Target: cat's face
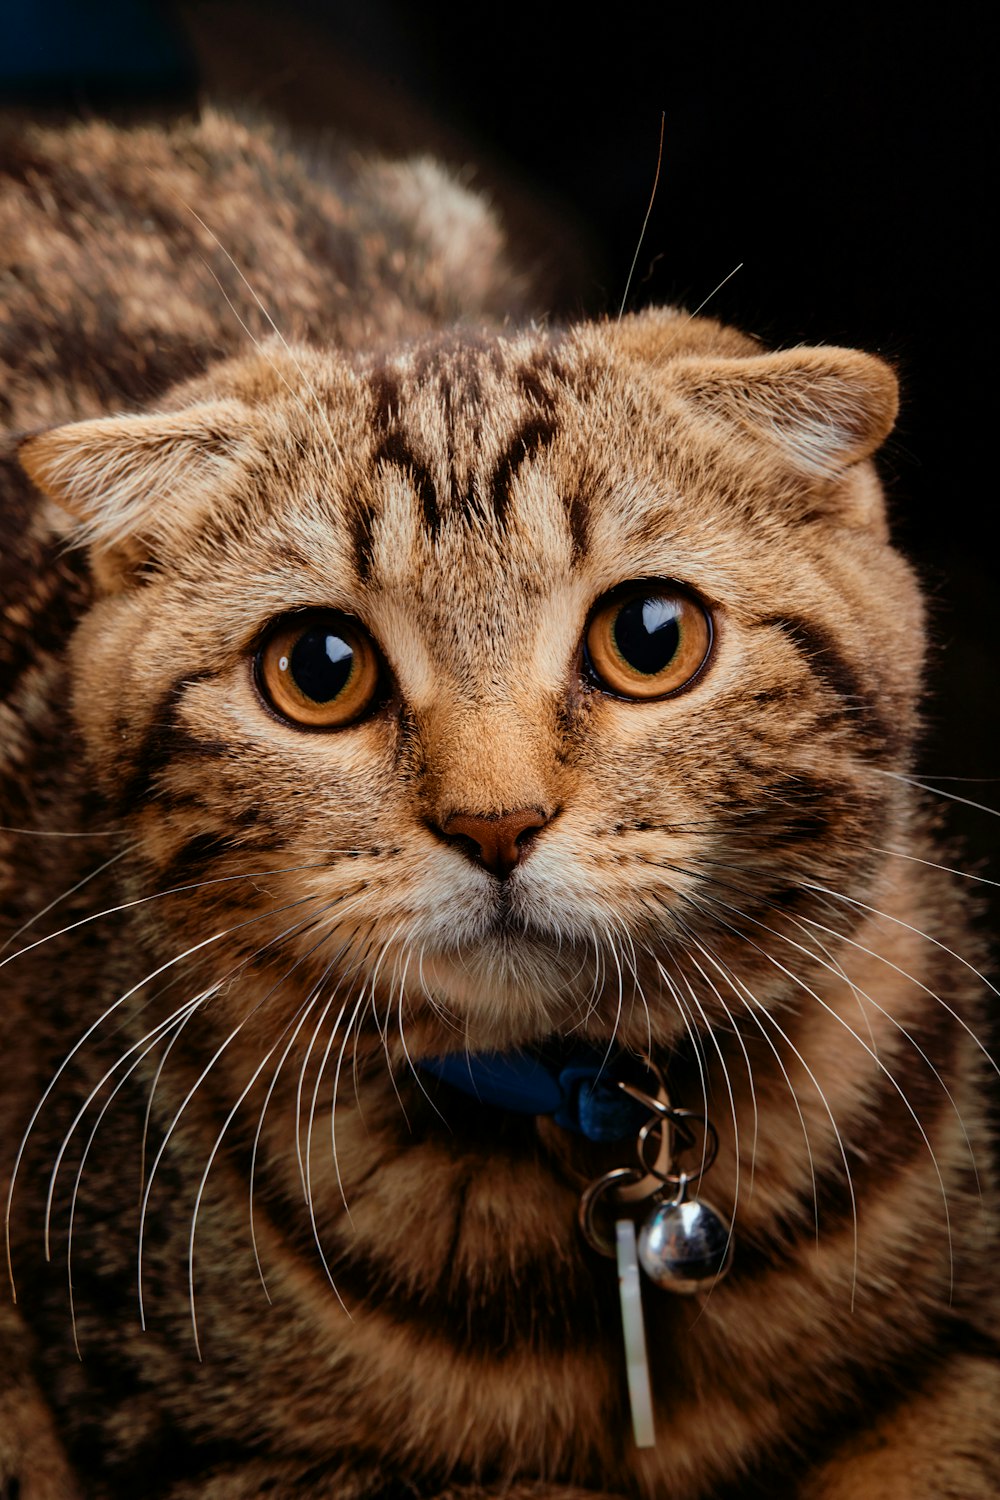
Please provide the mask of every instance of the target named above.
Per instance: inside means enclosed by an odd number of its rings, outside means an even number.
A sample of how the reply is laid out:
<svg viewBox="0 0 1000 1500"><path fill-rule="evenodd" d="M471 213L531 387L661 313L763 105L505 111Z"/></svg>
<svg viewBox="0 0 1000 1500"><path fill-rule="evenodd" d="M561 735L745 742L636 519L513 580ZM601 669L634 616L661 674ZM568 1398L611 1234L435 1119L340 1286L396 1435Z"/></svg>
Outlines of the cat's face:
<svg viewBox="0 0 1000 1500"><path fill-rule="evenodd" d="M170 415L81 424L29 442L24 462L43 488L89 522L106 591L75 640L77 719L93 773L134 834L133 895L208 882L147 909L169 952L194 948L230 1013L274 982L273 1012L286 1018L318 982L421 1047L502 1045L572 1028L632 1043L669 1042L700 1004L718 1019L735 982L766 1002L826 887L865 896L865 872L896 816L892 772L906 764L919 666L919 603L906 567L886 544L877 485L866 459L892 423L892 377L877 361L835 350L769 355L714 325L655 315L554 340L545 335L433 344L365 365L284 349L225 367L178 398Z"/></svg>

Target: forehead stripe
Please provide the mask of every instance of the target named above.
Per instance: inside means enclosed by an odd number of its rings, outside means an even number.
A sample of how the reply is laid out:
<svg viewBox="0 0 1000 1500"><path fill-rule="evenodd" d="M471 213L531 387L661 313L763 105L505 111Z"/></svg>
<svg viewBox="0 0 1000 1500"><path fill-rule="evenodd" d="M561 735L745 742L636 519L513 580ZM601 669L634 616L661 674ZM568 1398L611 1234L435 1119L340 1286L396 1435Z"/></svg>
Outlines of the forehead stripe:
<svg viewBox="0 0 1000 1500"><path fill-rule="evenodd" d="M364 502L358 502L350 518L350 526L355 570L360 581L367 582L372 574L374 559L373 535L375 512L372 506Z"/></svg>
<svg viewBox="0 0 1000 1500"><path fill-rule="evenodd" d="M384 437L375 454L375 464L394 466L407 476L415 487L423 513L424 523L432 542L436 540L441 526L441 516L435 484L429 469L414 456L400 432L392 431Z"/></svg>
<svg viewBox="0 0 1000 1500"><path fill-rule="evenodd" d="M400 404L399 383L393 374L386 370L378 370L368 376L368 384L374 399L373 422L377 431L385 433L398 421Z"/></svg>
<svg viewBox="0 0 1000 1500"><path fill-rule="evenodd" d="M376 465L391 466L401 471L416 489L426 530L432 543L438 538L445 509L468 520L491 512L498 529L504 530L508 519L512 486L524 463L539 456L559 432L555 417L555 402L536 369L522 368L515 373L522 395L529 399L529 412L510 438L488 477L469 482L461 494L455 485L451 495L440 498L430 468L416 457L399 427L401 406L399 382L390 371L380 370L367 376L373 400L371 414L372 425L381 438L373 456ZM375 516L370 507L360 504L351 520L356 571L363 582L371 576L373 561L372 539ZM578 516L570 516L575 555L583 550L581 537L577 533ZM452 402L450 385L442 379L442 392L450 415ZM465 376L466 386L479 371L474 360Z"/></svg>
<svg viewBox="0 0 1000 1500"><path fill-rule="evenodd" d="M491 489L492 508L498 524L502 529L505 525L509 508L511 486L520 468L527 460L535 458L551 443L557 432L556 423L536 412L532 417L522 424L502 455L494 471Z"/></svg>
<svg viewBox="0 0 1000 1500"><path fill-rule="evenodd" d="M566 498L565 504L567 517L572 543L572 560L579 563L586 555L589 543L589 520L590 510L588 501L580 493L576 492Z"/></svg>

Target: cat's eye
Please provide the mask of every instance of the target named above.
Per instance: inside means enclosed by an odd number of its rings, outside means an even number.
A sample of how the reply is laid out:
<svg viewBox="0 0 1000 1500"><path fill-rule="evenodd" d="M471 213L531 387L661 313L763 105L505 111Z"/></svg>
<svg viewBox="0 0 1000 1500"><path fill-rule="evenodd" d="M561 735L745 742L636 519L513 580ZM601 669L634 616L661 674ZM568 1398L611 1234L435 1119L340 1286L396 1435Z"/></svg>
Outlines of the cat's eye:
<svg viewBox="0 0 1000 1500"><path fill-rule="evenodd" d="M601 600L590 619L585 636L585 660L599 686L623 697L642 700L665 697L687 686L700 672L708 658L712 642L711 615L691 594L672 583L654 580L623 585Z"/></svg>
<svg viewBox="0 0 1000 1500"><path fill-rule="evenodd" d="M280 717L302 728L334 730L356 722L375 701L381 679L380 658L373 642L358 622L335 611L311 610L282 616L270 627L257 654L255 664L257 684L265 700Z"/></svg>

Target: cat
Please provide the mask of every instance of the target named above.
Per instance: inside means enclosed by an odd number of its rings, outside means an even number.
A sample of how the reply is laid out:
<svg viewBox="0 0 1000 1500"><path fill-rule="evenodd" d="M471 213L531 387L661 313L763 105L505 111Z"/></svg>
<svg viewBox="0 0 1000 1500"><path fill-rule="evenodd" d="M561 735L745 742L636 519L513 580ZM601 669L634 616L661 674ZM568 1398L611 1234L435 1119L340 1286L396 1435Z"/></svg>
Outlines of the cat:
<svg viewBox="0 0 1000 1500"><path fill-rule="evenodd" d="M0 1313L0 1475L7 1497L300 1497L553 1500L783 1496L912 1500L999 1493L997 1332L982 951L913 769L925 631L915 575L891 545L874 457L896 417L896 376L876 356L832 347L770 351L745 334L672 308L550 328L486 200L433 162L302 156L272 127L209 112L169 127L9 128L0 142L3 665L0 862L6 918L0 1128L12 1298ZM685 1296L640 1272L656 1436L633 1440L610 1226L686 1197L725 1237L701 1289ZM536 1067L552 1082L551 1057L599 1059L588 1097L642 1097L622 1140L589 1139L552 1111L491 1096L489 1067ZM613 1208L648 1167L675 1173L657 1197Z"/></svg>

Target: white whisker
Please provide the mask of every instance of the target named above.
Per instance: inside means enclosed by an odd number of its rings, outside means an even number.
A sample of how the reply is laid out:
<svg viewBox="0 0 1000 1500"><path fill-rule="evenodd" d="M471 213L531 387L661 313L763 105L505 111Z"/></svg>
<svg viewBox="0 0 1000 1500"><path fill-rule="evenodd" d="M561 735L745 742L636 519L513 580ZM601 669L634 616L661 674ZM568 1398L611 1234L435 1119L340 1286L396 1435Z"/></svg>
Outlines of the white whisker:
<svg viewBox="0 0 1000 1500"><path fill-rule="evenodd" d="M863 910L908 930L944 952L973 974L989 991L1000 998L1000 991L972 964L963 958L943 942L902 919L882 911L864 902L810 882L803 882L804 888L814 890ZM1000 1075L1000 1067L983 1043L960 1014L939 996L933 996L964 1030L995 1071ZM934 993L918 982L914 981L929 994ZM892 968L897 967L888 960L882 959Z"/></svg>
<svg viewBox="0 0 1000 1500"><path fill-rule="evenodd" d="M246 1097L292 1025L290 1020L259 1063L227 1115L210 1151L197 1189L191 1221L188 1250L188 1279L190 1312L195 1346L200 1359L200 1345L195 1304L194 1277L194 1252L198 1215L208 1177L227 1130ZM238 1030L255 1014L260 1011L271 997L303 963L307 961L332 935L328 932L296 960L275 983L240 1023ZM336 903L331 903L331 907L315 916L314 923L320 923Z"/></svg>
<svg viewBox="0 0 1000 1500"><path fill-rule="evenodd" d="M0 946L0 954L4 953L19 936L57 906L80 890L92 880L98 877L115 863L125 856L128 850L122 850L103 862L73 885L54 898L12 932Z"/></svg>
<svg viewBox="0 0 1000 1500"><path fill-rule="evenodd" d="M217 1061L251 1015L256 1013L259 1005L253 1008L228 1035L216 1050L185 1097L170 1123L161 1142L149 1174L141 1204L137 1261L137 1290L141 1326L145 1329L145 1315L142 1282L142 1267L144 1228L150 1196L157 1169L175 1129L192 1098ZM319 898L313 895L300 898L266 914L272 916ZM230 930L234 931L260 920L259 916ZM196 945L195 951L206 944ZM217 936L228 936L228 932Z"/></svg>
<svg viewBox="0 0 1000 1500"><path fill-rule="evenodd" d="M954 1259L951 1220L946 1187L937 1158L923 1125L899 1084L891 1072L864 1039L809 985L800 976L796 975L765 949L725 922L732 931L807 994L846 1031L870 1057L895 1090L914 1122L928 1151L939 1185L942 1198L949 1251L950 1283L953 1292L954 1272ZM818 961L815 955L802 948L813 961ZM853 1202L853 1183L850 1190ZM855 1299L852 1292L852 1310ZM795 947L802 947L790 940Z"/></svg>
<svg viewBox="0 0 1000 1500"><path fill-rule="evenodd" d="M10 1216L18 1173L33 1128L42 1110L69 1064L108 1017L115 1012L142 988L160 975L195 954L262 919L259 915L211 935L168 960L152 971L112 1003L84 1032L66 1055L46 1087L36 1105L20 1142L10 1180L5 1209L5 1237L8 1273L13 1297L16 1302L16 1290L13 1273L10 1231ZM316 897L302 897L277 910L289 909ZM262 915L272 916L278 913L270 912Z"/></svg>
<svg viewBox="0 0 1000 1500"><path fill-rule="evenodd" d="M143 1039L147 1044L138 1053L117 1083L99 1112L86 1141L75 1176L71 1196L66 1239L66 1267L73 1342L77 1357L82 1358L78 1335L72 1271L72 1257L73 1235L79 1192L87 1160L101 1124L114 1099L149 1054L173 1028L174 1033L168 1046L172 1046L183 1027L204 1001L200 996L189 1002L165 1022L161 1023ZM49 1216L52 1186L46 1211L45 1233L46 1239L46 1259L48 1255Z"/></svg>

